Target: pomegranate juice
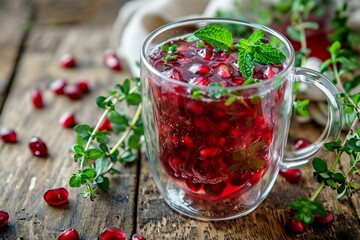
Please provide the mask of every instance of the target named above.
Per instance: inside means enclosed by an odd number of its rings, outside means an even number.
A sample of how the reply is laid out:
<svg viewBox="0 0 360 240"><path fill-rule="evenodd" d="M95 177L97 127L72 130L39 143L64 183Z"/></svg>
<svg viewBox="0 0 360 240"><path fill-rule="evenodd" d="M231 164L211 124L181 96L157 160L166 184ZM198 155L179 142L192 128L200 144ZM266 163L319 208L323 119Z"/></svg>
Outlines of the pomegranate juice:
<svg viewBox="0 0 360 240"><path fill-rule="evenodd" d="M224 92L222 87L227 87L245 85L247 81L239 71L237 64L237 53L223 50L219 50L200 40L189 37L182 37L170 41L154 49L149 58L149 63L165 76L174 79L174 81L164 81L148 78L154 114L155 130L160 161L168 175L189 194L206 199L219 199L243 194L258 183L272 161L272 143L284 96L284 85L267 89L266 94L259 95L255 92L250 92L243 89ZM283 65L266 65L256 64L252 82L267 81L283 69ZM176 82L183 82L189 84L181 84ZM211 86L206 89L202 86Z"/></svg>

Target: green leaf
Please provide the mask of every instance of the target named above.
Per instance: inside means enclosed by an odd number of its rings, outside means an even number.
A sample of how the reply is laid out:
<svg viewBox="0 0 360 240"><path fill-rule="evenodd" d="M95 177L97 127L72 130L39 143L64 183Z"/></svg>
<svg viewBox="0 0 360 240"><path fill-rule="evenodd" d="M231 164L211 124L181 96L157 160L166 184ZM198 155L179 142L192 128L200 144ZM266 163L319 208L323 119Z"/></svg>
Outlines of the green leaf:
<svg viewBox="0 0 360 240"><path fill-rule="evenodd" d="M80 136L83 138L89 137L91 135L92 129L89 125L85 124L79 124L74 127L74 131Z"/></svg>
<svg viewBox="0 0 360 240"><path fill-rule="evenodd" d="M229 96L225 102L225 105L228 106L232 104L237 98L237 96L231 95L230 98Z"/></svg>
<svg viewBox="0 0 360 240"><path fill-rule="evenodd" d="M96 97L95 101L98 107L102 109L105 109L107 105L106 101L106 97L102 96L97 96L99 97Z"/></svg>
<svg viewBox="0 0 360 240"><path fill-rule="evenodd" d="M82 185L83 181L81 177L81 176L74 174L73 174L69 181L69 186L72 187L80 187Z"/></svg>
<svg viewBox="0 0 360 240"><path fill-rule="evenodd" d="M312 211L314 213L320 216L327 216L328 213L327 212L324 206L324 205L319 202L315 201L313 201L311 205L313 206Z"/></svg>
<svg viewBox="0 0 360 240"><path fill-rule="evenodd" d="M99 176L103 174L107 169L110 164L110 162L104 157L101 158L96 160L95 165L94 163L95 167L96 175Z"/></svg>
<svg viewBox="0 0 360 240"><path fill-rule="evenodd" d="M126 101L128 105L132 105L136 106L140 104L141 102L141 95L137 93L131 93L127 95L126 100Z"/></svg>
<svg viewBox="0 0 360 240"><path fill-rule="evenodd" d="M287 29L287 35L293 40L299 42L301 41L301 32L297 29L291 26L288 26Z"/></svg>
<svg viewBox="0 0 360 240"><path fill-rule="evenodd" d="M338 172L339 173L334 173L333 178L337 183L341 184L345 184L345 178L343 174Z"/></svg>
<svg viewBox="0 0 360 240"><path fill-rule="evenodd" d="M336 141L329 142L324 144L324 146L327 150L332 151L339 149L340 149L342 148L342 144L341 139L338 138Z"/></svg>
<svg viewBox="0 0 360 240"><path fill-rule="evenodd" d="M314 216L312 212L308 210L304 210L302 211L298 211L294 216L294 218L306 224L311 224L314 220Z"/></svg>
<svg viewBox="0 0 360 240"><path fill-rule="evenodd" d="M97 159L101 158L103 156L103 152L97 149L91 148L93 149L89 149L85 151L85 153L88 159L96 160Z"/></svg>
<svg viewBox="0 0 360 240"><path fill-rule="evenodd" d="M110 182L108 177L103 177L102 181L100 183L98 182L97 184L102 191L106 192L108 191L110 186Z"/></svg>
<svg viewBox="0 0 360 240"><path fill-rule="evenodd" d="M249 44L250 45L255 44L255 43L260 41L264 36L264 31L260 30L257 30L251 34L248 38L247 41Z"/></svg>
<svg viewBox="0 0 360 240"><path fill-rule="evenodd" d="M195 88L191 89L191 97L195 99L200 99L202 96L202 91L198 88Z"/></svg>
<svg viewBox="0 0 360 240"><path fill-rule="evenodd" d="M329 51L331 54L337 56L339 54L341 47L341 43L338 41L335 42L330 46Z"/></svg>
<svg viewBox="0 0 360 240"><path fill-rule="evenodd" d="M253 58L252 54L248 51L244 49L239 49L238 57L238 61L239 69L242 74L246 79L251 78L254 72L254 70L255 66L253 62Z"/></svg>
<svg viewBox="0 0 360 240"><path fill-rule="evenodd" d="M121 162L123 162L130 163L135 161L137 157L137 154L131 151L126 151L125 153L121 155Z"/></svg>
<svg viewBox="0 0 360 240"><path fill-rule="evenodd" d="M341 184L337 190L338 196L337 194L337 199L341 199L345 194L347 189L346 190L346 186L347 185L343 184L342 185Z"/></svg>
<svg viewBox="0 0 360 240"><path fill-rule="evenodd" d="M314 158L313 162L312 163L313 167L317 172L322 173L327 173L328 170L327 163L323 160L319 158Z"/></svg>
<svg viewBox="0 0 360 240"><path fill-rule="evenodd" d="M116 124L123 124L127 126L129 125L129 121L127 117L125 116L127 115L123 115L115 111L111 111L108 115L109 120L113 123Z"/></svg>
<svg viewBox="0 0 360 240"><path fill-rule="evenodd" d="M120 90L126 95L128 95L128 94L130 90L130 80L128 79L126 79L121 86L120 84L119 86Z"/></svg>
<svg viewBox="0 0 360 240"><path fill-rule="evenodd" d="M273 47L269 44L265 44L261 42L256 42L253 47L255 51L254 56L254 60L259 63L264 65L269 64L278 64L282 62L286 59L286 56L278 49Z"/></svg>
<svg viewBox="0 0 360 240"><path fill-rule="evenodd" d="M73 148L76 153L82 155L84 154L84 148L81 146L77 145L76 144Z"/></svg>
<svg viewBox="0 0 360 240"><path fill-rule="evenodd" d="M224 27L220 25L212 24L214 25L209 25L196 31L195 31L194 35L200 39L204 41L217 48L223 49L224 50L228 50L233 44L233 39L232 34L229 30Z"/></svg>
<svg viewBox="0 0 360 240"><path fill-rule="evenodd" d="M95 169L91 168L86 168L88 169L84 169L81 175L82 175L83 179L84 177L88 180L92 181L92 179L96 176L96 172Z"/></svg>
<svg viewBox="0 0 360 240"><path fill-rule="evenodd" d="M140 137L137 135L134 135L130 136L128 141L128 145L130 148L137 149L141 147L141 144L138 142L140 141Z"/></svg>
<svg viewBox="0 0 360 240"><path fill-rule="evenodd" d="M354 137L350 139L349 138L347 145L350 149L356 152L360 152L360 139Z"/></svg>

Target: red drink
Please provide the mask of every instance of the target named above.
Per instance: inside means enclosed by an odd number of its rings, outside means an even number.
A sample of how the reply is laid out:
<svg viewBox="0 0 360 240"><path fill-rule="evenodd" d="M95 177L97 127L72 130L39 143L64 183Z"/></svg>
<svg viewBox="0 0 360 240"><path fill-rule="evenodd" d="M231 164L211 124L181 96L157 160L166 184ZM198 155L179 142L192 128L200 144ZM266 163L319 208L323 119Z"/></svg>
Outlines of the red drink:
<svg viewBox="0 0 360 240"><path fill-rule="evenodd" d="M230 92L221 92L221 87L237 86L243 85L246 80L239 71L237 61L237 52L227 52L223 50L217 50L213 47L199 40L186 42L186 38L179 38L166 43L166 47L160 46L151 53L149 59L150 64L164 75L177 81L192 84L194 89L185 84L169 83L163 84L158 81L149 79L149 86L152 98L155 128L158 144L159 157L165 170L181 188L189 193L205 199L218 199L240 195L258 183L273 159L271 146L283 103L285 84L269 87L265 94L257 95L256 88L252 90L234 90ZM283 69L283 65L266 65L256 64L253 79L261 81L271 78ZM212 90L204 93L201 86L213 86ZM236 100L229 102L230 96L235 96Z"/></svg>

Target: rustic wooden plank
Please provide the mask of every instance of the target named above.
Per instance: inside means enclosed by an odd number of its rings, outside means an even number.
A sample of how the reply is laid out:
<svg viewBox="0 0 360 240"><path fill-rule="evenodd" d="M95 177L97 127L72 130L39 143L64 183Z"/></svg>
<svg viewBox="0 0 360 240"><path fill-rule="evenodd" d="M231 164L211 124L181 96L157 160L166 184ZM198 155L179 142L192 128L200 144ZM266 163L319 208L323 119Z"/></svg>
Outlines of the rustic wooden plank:
<svg viewBox="0 0 360 240"><path fill-rule="evenodd" d="M79 232L83 239L96 239L104 227L113 226L121 227L129 236L133 231L135 194L136 180L136 164L123 169L124 174L111 178L111 190L107 193L102 193L94 203L83 199L78 189L70 189L67 184L71 174L76 172L77 167L72 160L72 154L69 150L75 139L73 130L63 129L58 122L59 117L66 111L74 111L79 122L91 123L96 121L101 112L97 110L94 100L96 96L106 93L112 86L128 76L127 70L120 73L109 71L102 63L103 52L109 47L109 41L111 30L111 25L88 27L77 25L58 27L51 25L35 25L28 40L26 51L18 65L18 72L0 118L1 127L14 128L18 134L19 143L10 145L0 142L0 175L2 180L0 184L0 206L10 214L10 220L7 227L0 229L0 239L57 239L60 232L70 227L76 228ZM88 76L92 92L81 100L75 102L71 101L64 96L55 96L48 88L50 82L59 77L65 78L70 84L75 82L77 76ZM49 188L64 187L69 190L70 197L69 204L58 208L48 206L43 199L44 192ZM33 157L28 149L27 141L33 136L38 136L46 142L51 156L45 159ZM66 70L58 67L58 60L66 51L74 54L79 62L76 69ZM36 87L42 90L45 103L45 109L34 109L30 101L30 92ZM117 10L122 1L111 1L112 7ZM108 15L108 18L115 19L115 15Z"/></svg>
<svg viewBox="0 0 360 240"><path fill-rule="evenodd" d="M154 184L146 158L144 155L141 164L141 174L138 206L137 231L143 234L149 239L290 239L294 236L288 236L284 230L284 226L289 217L288 204L302 196L311 195L318 185L312 180L312 166L307 166L302 168L303 178L299 184L290 184L279 176L275 185L268 197L255 211L244 217L233 220L217 222L203 222L190 219L172 211L162 199ZM337 202L336 195L333 191L327 189L319 196L319 200L323 202L335 215L335 221L330 227L309 227L305 234L297 236L299 239L358 239L360 236L359 220L349 200L345 198L342 202ZM298 133L297 137L305 137L314 141L321 128L312 124L306 124L306 126L301 126L291 127Z"/></svg>
<svg viewBox="0 0 360 240"><path fill-rule="evenodd" d="M16 0L12 1L0 1L0 27L1 31L0 38L0 105L1 106L5 96L7 89L9 86L14 69L17 56L20 50L20 46L25 32L25 28L26 24L30 17L31 13L29 5L25 4L23 0Z"/></svg>

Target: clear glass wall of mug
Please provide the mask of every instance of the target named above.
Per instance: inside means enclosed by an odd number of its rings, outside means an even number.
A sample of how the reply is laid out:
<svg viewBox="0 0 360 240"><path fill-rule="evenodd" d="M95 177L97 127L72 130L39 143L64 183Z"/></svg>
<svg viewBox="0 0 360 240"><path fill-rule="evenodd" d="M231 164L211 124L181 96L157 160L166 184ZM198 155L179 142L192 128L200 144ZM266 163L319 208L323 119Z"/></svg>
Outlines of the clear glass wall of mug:
<svg viewBox="0 0 360 240"><path fill-rule="evenodd" d="M280 167L287 168L303 165L319 153L324 142L339 134L342 114L336 97L337 91L330 81L317 72L307 69L294 67L294 51L288 40L281 34L262 25L229 19L190 19L169 24L157 29L148 36L143 45L141 55L141 78L143 101L143 117L148 160L156 184L165 201L175 210L190 217L203 220L222 220L236 218L250 213L265 199L274 184ZM235 39L244 38L259 29L265 32L266 41L276 43L276 47L286 56L281 68L277 69L269 79L246 85L220 87L213 84L197 84L199 79L178 80L177 72L185 75L193 71L192 66L197 66L195 59L183 59L177 66L175 71L162 62L158 67L152 60L163 50L162 46L172 40L190 38L195 31L211 24L218 24L236 29L247 29L238 33L246 35L234 35ZM296 152L286 152L285 149L292 112L294 82L299 82L317 87L327 96L329 108L329 119L328 124L321 137L311 146ZM213 71L214 61L231 61L223 54L218 54L214 48L207 68ZM203 51L194 47L185 48L186 46L176 46L182 51Z"/></svg>

